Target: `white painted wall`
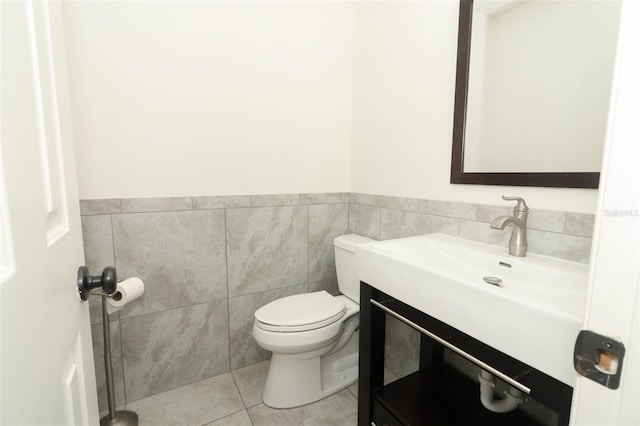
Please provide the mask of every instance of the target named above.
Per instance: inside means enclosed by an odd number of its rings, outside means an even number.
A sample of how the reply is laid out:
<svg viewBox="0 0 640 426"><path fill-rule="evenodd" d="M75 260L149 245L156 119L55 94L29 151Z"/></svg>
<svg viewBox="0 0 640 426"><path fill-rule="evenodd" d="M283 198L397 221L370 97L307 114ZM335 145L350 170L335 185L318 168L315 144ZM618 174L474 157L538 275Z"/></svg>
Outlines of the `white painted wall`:
<svg viewBox="0 0 640 426"><path fill-rule="evenodd" d="M412 197L493 204L508 204L499 199L502 194L524 196L532 208L594 213L598 191L582 189L531 188L469 185L453 185L449 184L455 78L458 9L456 0L415 2L357 2L354 11L354 52L351 190L355 192L374 193Z"/></svg>
<svg viewBox="0 0 640 426"><path fill-rule="evenodd" d="M318 2L112 1L104 2L64 2L64 14L77 150L80 197L87 200L98 198L348 191L349 187L353 5L349 2Z"/></svg>
<svg viewBox="0 0 640 426"><path fill-rule="evenodd" d="M137 197L349 191L424 198L499 204L501 194L525 196L531 207L594 213L597 191L465 185L449 185L457 29L457 2L453 0L412 2L177 2L65 2L64 6L81 198Z"/></svg>

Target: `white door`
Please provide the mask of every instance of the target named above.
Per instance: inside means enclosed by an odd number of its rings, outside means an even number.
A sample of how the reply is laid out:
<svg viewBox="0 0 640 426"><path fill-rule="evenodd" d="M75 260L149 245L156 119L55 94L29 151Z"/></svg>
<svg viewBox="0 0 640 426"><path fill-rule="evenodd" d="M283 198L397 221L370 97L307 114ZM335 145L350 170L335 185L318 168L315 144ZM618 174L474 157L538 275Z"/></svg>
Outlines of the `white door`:
<svg viewBox="0 0 640 426"><path fill-rule="evenodd" d="M640 425L640 214L640 25L640 2L636 0L624 0L622 11L622 19L608 131L596 224L592 257L590 293L586 311L584 328L620 341L626 346L626 353L623 363L621 383L617 390L611 390L580 376L575 387L571 418L574 425Z"/></svg>
<svg viewBox="0 0 640 426"><path fill-rule="evenodd" d="M1 1L0 6L1 30L0 227L0 424L5 425L85 425L98 423L98 411L87 302L80 301L76 291L77 268L83 264L80 221L60 5L41 1Z"/></svg>

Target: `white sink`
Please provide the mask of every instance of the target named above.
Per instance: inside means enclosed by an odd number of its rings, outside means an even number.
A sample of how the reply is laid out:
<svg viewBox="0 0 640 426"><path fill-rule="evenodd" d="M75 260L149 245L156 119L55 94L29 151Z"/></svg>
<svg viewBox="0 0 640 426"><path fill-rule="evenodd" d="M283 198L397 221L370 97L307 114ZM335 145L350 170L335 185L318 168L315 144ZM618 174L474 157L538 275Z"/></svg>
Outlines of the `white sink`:
<svg viewBox="0 0 640 426"><path fill-rule="evenodd" d="M545 256L530 254L523 258L508 256L506 248L488 245L442 234L432 234L421 236L363 244L356 247L356 274L359 279L405 303L573 387L576 375L573 366L573 349L576 337L582 325L588 279L588 266ZM493 277L501 279L499 286L485 282L484 277Z"/></svg>

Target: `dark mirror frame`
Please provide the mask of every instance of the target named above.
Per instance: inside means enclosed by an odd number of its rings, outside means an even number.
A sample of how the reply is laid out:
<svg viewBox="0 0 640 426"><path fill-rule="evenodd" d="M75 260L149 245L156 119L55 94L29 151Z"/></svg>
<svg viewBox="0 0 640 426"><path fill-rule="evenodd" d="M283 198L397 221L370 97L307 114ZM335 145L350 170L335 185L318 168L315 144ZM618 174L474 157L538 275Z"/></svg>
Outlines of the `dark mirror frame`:
<svg viewBox="0 0 640 426"><path fill-rule="evenodd" d="M453 130L453 140L450 184L472 184L497 185L548 187L581 188L587 188L598 189L600 172L580 172L500 173L464 173L465 128L468 88L468 80L470 60L473 0L460 0L457 55L456 83L455 96Z"/></svg>

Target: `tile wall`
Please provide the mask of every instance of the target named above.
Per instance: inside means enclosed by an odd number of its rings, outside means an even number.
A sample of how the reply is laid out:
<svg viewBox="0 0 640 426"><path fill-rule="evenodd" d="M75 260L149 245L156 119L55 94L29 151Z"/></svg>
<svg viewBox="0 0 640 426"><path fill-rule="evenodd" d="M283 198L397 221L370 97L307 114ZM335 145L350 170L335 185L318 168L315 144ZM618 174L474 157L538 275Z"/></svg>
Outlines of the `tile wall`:
<svg viewBox="0 0 640 426"><path fill-rule="evenodd" d="M509 233L489 229L488 222L496 216L510 214L510 208L352 193L300 194L90 200L80 201L86 262L93 274L98 274L104 266L115 265L120 278L139 276L145 283L145 295L111 317L112 351L117 402L133 401L267 359L270 355L255 344L251 336L253 313L258 307L283 296L324 289L337 293L332 243L333 237L351 232L377 239L388 239L434 232L442 232L492 244L508 245ZM590 252L593 216L531 209L528 235L531 252L546 254L586 263ZM403 325L390 322L388 329L389 370L400 377L417 367L417 334ZM98 298L90 300L96 369L101 410L106 407L102 353L101 311Z"/></svg>
<svg viewBox="0 0 640 426"><path fill-rule="evenodd" d="M145 283L145 295L111 317L112 349L116 398L118 403L133 401L269 358L269 353L258 347L251 337L253 314L258 307L283 296L325 289L335 294L337 290L332 243L334 237L348 232L348 195L340 193L327 194L308 194L101 200L81 201L81 209L86 263L93 274L99 274L104 266L115 265L120 278L139 276ZM96 370L101 410L106 407L103 360L100 298L94 297L90 301Z"/></svg>
<svg viewBox="0 0 640 426"><path fill-rule="evenodd" d="M378 240L406 237L436 232L459 236L466 239L507 247L511 234L508 227L506 231L492 230L488 224L499 215L513 215L513 207L475 204L351 193L349 199L349 230ZM594 215L543 210L532 208L529 212L527 231L530 252L552 256L583 263L589 262L594 219ZM508 203L501 200L495 200L506 205Z"/></svg>

